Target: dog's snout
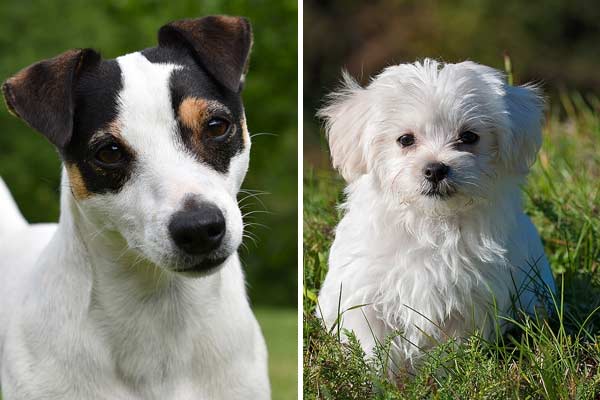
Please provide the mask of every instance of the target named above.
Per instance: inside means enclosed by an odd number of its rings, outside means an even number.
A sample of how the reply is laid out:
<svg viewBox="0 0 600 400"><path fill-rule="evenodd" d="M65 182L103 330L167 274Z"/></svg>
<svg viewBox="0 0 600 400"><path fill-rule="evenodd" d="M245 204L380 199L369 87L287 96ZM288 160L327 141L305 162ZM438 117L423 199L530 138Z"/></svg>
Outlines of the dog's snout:
<svg viewBox="0 0 600 400"><path fill-rule="evenodd" d="M430 163L425 167L423 172L427 180L433 183L437 183L441 181L447 177L449 171L449 167L446 164L437 162L439 163Z"/></svg>
<svg viewBox="0 0 600 400"><path fill-rule="evenodd" d="M217 248L221 243L225 234L226 228L225 217L219 208L213 204L205 203L196 207L175 213L172 217L168 227L171 236L176 245L182 250L188 254L197 255L205 254Z"/></svg>

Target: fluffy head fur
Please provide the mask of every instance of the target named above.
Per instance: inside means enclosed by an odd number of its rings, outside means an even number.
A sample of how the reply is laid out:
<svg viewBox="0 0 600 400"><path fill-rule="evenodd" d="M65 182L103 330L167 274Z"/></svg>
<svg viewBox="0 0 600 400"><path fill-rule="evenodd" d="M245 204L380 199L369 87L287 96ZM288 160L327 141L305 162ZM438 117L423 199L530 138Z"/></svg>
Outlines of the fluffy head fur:
<svg viewBox="0 0 600 400"><path fill-rule="evenodd" d="M398 65L387 68L364 89L345 74L343 89L330 95L329 104L318 114L325 119L333 164L348 182L345 215L336 230L336 237L330 254L329 271L319 296L321 315L329 325L337 321L339 300L343 311L358 305L366 305L343 314L341 325L354 331L367 351L392 332L401 331L402 335L393 341L393 364L399 366L414 359L421 349L449 337L462 338L477 329L489 336L493 333L496 322L493 312L507 313L514 305L530 313L547 297L547 289L554 290L554 282L537 233L521 207L520 188L541 144L542 101L537 89L531 86L510 87L497 70L471 62L444 64L427 59L420 63ZM444 175L437 180L427 176L431 164L445 165Z"/></svg>
<svg viewBox="0 0 600 400"><path fill-rule="evenodd" d="M543 101L534 86L515 87L507 85L502 74L491 68L470 62L444 65L429 58L420 63L398 65L387 68L365 88L360 87L350 76L344 74L344 88L330 95L330 103L318 113L325 119L333 164L349 183L368 173L377 178L380 191L392 202L412 204L422 210L454 210L472 202L489 196L498 179L509 177L523 177L534 160L541 143L540 125L542 118ZM446 198L441 203L438 196L424 196L432 187L423 174L424 166L435 162L447 164L450 169L449 175L439 186L439 194ZM461 144L459 137L464 131L474 132L481 139L474 145ZM396 141L404 134L414 134L415 144L404 148Z"/></svg>

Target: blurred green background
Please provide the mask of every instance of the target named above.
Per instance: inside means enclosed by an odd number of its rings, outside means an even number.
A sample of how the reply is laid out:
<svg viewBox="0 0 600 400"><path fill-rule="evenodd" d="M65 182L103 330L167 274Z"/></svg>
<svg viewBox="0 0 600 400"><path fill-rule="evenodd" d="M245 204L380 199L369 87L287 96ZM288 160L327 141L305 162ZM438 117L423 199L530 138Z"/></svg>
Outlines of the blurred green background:
<svg viewBox="0 0 600 400"><path fill-rule="evenodd" d="M450 62L460 62L468 59L503 70L503 52L510 54L517 84L532 80L542 83L544 91L552 100L556 100L560 93L575 92L586 95L600 92L600 49L600 2L584 0L547 0L543 2L532 2L517 0L455 0L451 1L411 0L362 1L356 0L305 0L304 5L304 44L304 72L304 152L305 166L327 167L329 162L325 144L314 116L326 93L337 87L341 74L340 69L345 68L362 83L367 83L369 78L389 65L430 57Z"/></svg>
<svg viewBox="0 0 600 400"><path fill-rule="evenodd" d="M1 1L0 6L0 79L4 80L25 66L42 59L51 57L70 48L92 47L100 51L105 58L111 58L156 45L156 34L161 25L173 20L215 14L244 15L252 21L254 32L254 43L249 71L243 95L250 134L271 133L254 137L249 173L242 188L269 193L244 200L244 212L265 211L269 213L253 213L246 221L258 224L247 228L256 239L256 243L246 240L240 253L247 274L249 294L266 336L270 352L274 399L293 399L297 393L297 156L297 0L262 1L190 0L165 1L147 0L114 0L93 2L74 0L46 1ZM26 217L32 222L55 221L59 213L59 159L54 149L43 137L9 114L4 107L0 107L0 175L7 183Z"/></svg>

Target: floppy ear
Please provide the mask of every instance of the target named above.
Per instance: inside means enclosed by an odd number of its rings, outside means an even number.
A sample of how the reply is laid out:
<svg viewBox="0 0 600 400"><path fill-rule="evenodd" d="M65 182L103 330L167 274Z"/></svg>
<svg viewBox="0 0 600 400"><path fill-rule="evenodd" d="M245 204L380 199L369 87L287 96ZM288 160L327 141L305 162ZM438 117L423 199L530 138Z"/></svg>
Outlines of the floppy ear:
<svg viewBox="0 0 600 400"><path fill-rule="evenodd" d="M499 137L499 159L504 163L508 170L521 174L526 174L534 163L542 142L541 127L543 116L544 101L537 87L531 86L515 86L505 85L505 93L504 97L510 129Z"/></svg>
<svg viewBox="0 0 600 400"><path fill-rule="evenodd" d="M91 49L74 49L65 52L53 58L38 62L22 70L2 84L2 92L9 111L48 138L57 148L62 149L70 140L72 136L74 112L74 85L80 73L85 66L97 63L100 59L100 54Z"/></svg>
<svg viewBox="0 0 600 400"><path fill-rule="evenodd" d="M342 90L331 93L328 97L328 102L326 106L317 112L317 116L324 120L326 133L329 144L333 167L337 169L346 181L350 183L367 172L366 145L365 131L370 107L366 97L366 92L347 72L343 72Z"/></svg>
<svg viewBox="0 0 600 400"><path fill-rule="evenodd" d="M206 69L214 78L231 91L239 92L247 66L250 49L252 45L252 32L250 23L246 18L226 16L209 16L204 18L183 20L172 22L160 28L158 35L159 46L170 47L183 47L190 50L196 61Z"/></svg>

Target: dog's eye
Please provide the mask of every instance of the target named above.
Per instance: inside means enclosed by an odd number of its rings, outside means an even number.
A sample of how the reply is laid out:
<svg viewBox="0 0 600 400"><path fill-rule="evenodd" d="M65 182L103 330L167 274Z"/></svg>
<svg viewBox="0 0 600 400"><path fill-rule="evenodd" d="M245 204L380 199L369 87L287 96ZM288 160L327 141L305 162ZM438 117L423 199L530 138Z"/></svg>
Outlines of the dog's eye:
<svg viewBox="0 0 600 400"><path fill-rule="evenodd" d="M404 134L397 139L397 142L403 147L407 147L413 145L415 142L415 138L413 134Z"/></svg>
<svg viewBox="0 0 600 400"><path fill-rule="evenodd" d="M476 143L479 139L479 135L471 131L464 131L466 132L462 132L459 136L459 141L464 144L472 144Z"/></svg>
<svg viewBox="0 0 600 400"><path fill-rule="evenodd" d="M207 123L206 130L207 135L211 138L215 139L222 138L226 137L230 130L231 124L228 120L219 117L215 117L210 119Z"/></svg>
<svg viewBox="0 0 600 400"><path fill-rule="evenodd" d="M124 152L118 144L114 143L110 143L101 147L96 153L95 158L102 164L109 166L113 166L120 163L124 160L125 156Z"/></svg>

